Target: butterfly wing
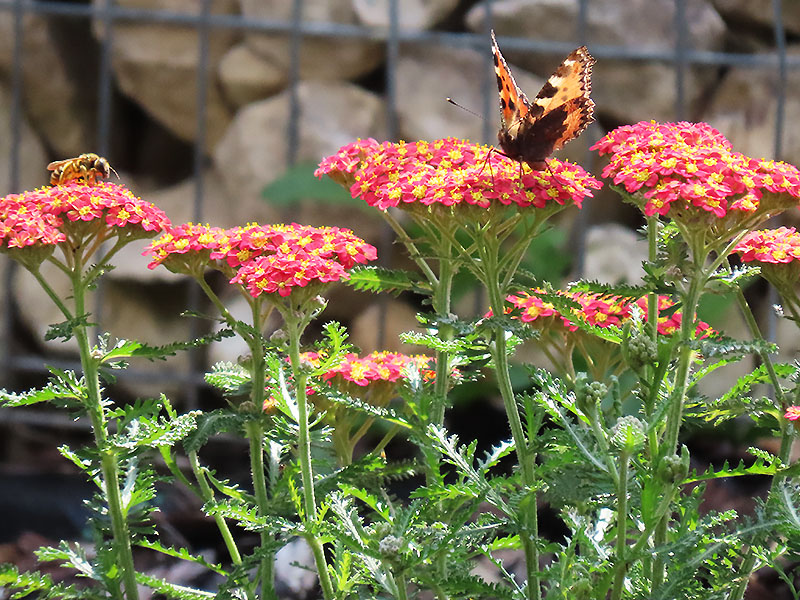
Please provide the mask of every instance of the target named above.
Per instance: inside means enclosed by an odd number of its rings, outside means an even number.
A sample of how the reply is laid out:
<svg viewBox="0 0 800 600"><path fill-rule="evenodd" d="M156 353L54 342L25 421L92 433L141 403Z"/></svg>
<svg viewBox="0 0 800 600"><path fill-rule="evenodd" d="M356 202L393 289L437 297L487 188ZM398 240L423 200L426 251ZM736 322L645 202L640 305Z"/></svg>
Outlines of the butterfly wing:
<svg viewBox="0 0 800 600"><path fill-rule="evenodd" d="M517 131L526 117L531 112L531 104L516 82L498 46L494 32L492 30L491 35L495 70L499 92L502 129L514 135Z"/></svg>
<svg viewBox="0 0 800 600"><path fill-rule="evenodd" d="M497 45L495 35L492 31L493 54L501 106L501 127L498 133L499 146L507 156L528 164L537 171L546 168L545 159L581 133L592 120L594 104L590 97L591 87L591 68L595 61L583 46L572 52L549 78L534 100L530 102L517 85L509 68Z"/></svg>
<svg viewBox="0 0 800 600"><path fill-rule="evenodd" d="M542 109L541 116L555 112L564 117L564 131L556 141L553 150L557 150L580 134L593 119L594 103L591 99L591 73L595 60L589 53L585 45L573 50L549 78L532 103Z"/></svg>

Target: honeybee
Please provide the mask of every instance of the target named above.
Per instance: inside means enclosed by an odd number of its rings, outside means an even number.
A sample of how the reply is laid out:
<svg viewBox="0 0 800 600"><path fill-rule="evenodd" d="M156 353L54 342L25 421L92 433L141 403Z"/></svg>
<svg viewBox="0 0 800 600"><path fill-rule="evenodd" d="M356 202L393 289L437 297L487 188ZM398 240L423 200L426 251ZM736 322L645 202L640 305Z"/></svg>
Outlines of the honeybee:
<svg viewBox="0 0 800 600"><path fill-rule="evenodd" d="M93 153L85 153L75 158L51 162L46 168L51 172L50 185L64 184L70 181L81 181L89 185L97 185L99 180L108 178L111 172L117 173L105 158Z"/></svg>

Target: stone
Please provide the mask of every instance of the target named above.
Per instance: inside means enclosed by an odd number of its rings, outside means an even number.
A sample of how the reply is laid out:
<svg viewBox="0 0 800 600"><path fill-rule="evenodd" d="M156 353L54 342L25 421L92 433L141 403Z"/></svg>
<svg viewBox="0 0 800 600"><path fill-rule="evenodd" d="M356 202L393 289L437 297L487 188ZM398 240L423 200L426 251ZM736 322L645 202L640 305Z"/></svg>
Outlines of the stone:
<svg viewBox="0 0 800 600"><path fill-rule="evenodd" d="M214 152L214 163L230 198L236 199L236 203L261 201L264 187L284 172L287 166L287 130L289 119L289 92L284 92L271 98L250 104L240 109ZM385 139L385 119L383 102L377 95L345 82L304 81L298 85L297 93L301 117L299 123L297 160L316 164L324 157L335 152L342 146L359 138L374 137L380 140Z"/></svg>
<svg viewBox="0 0 800 600"><path fill-rule="evenodd" d="M669 64L618 59L601 58L593 68L593 98L597 106L597 114L612 122L632 122L651 119L672 120L676 111L675 88L675 68ZM673 52L675 47L674 4L671 0L598 0L588 5L586 33L590 53L593 45L623 46L639 51L646 49ZM577 45L578 4L555 0L501 0L492 4L492 19L498 36L513 36L533 40L549 40ZM725 25L718 13L705 0L689 0L686 9L689 47L699 50L722 51L725 39ZM548 77L566 54L520 52L504 46L501 38L499 42L505 58L543 77ZM686 68L685 98L688 107L693 110L716 82L717 68L704 66ZM486 7L482 2L471 9L466 18L467 26L474 31L486 31ZM539 89L523 89L529 97L535 96ZM487 34L487 53L490 46Z"/></svg>
<svg viewBox="0 0 800 600"><path fill-rule="evenodd" d="M429 29L450 14L458 4L458 0L404 0L397 10L398 26L402 30L423 31ZM352 0L353 8L362 23L369 26L387 29L390 27L390 0Z"/></svg>
<svg viewBox="0 0 800 600"><path fill-rule="evenodd" d="M401 137L410 140L456 137L476 141L495 141L500 118L495 79L490 54L463 48L404 46L398 63L397 76L397 105ZM521 69L514 69L515 77L519 85L531 90L538 90L544 83L543 79L533 76ZM447 102L447 97L479 115L485 114L485 120ZM485 99L487 87L489 92L488 103Z"/></svg>
<svg viewBox="0 0 800 600"><path fill-rule="evenodd" d="M143 108L147 113L181 139L192 142L197 135L197 77L199 58L199 40L197 28L165 23L119 21L114 24L114 40L112 52L112 66L119 89ZM209 35L208 57L209 61L209 75L206 93L206 144L209 149L219 140L231 118L231 114L219 90L214 74L222 57L235 42L238 33L225 29L211 29ZM189 0L171 0L164 2L153 0L123 0L117 4L123 8L148 8L197 14L199 3ZM230 14L235 12L234 0L213 0L211 14ZM102 20L94 23L95 33L101 41L104 35Z"/></svg>
<svg viewBox="0 0 800 600"><path fill-rule="evenodd" d="M613 285L621 283L634 284L641 284L643 274L642 263L647 260L648 252L647 242L635 232L624 226L612 223L607 223L591 227L586 234L585 247L586 256L584 266L583 278Z"/></svg>
<svg viewBox="0 0 800 600"><path fill-rule="evenodd" d="M354 79L369 73L382 64L384 55L384 44L365 38L347 38L334 36L306 35L301 39L299 75L301 79L344 80ZM359 21L350 0L324 0L303 3L302 21L304 25L339 23L349 25L357 25ZM257 54L284 72L288 72L290 65L291 40L289 34L273 33L251 33L245 33L245 43ZM293 3L285 0L241 0L242 15L249 18L291 21Z"/></svg>
<svg viewBox="0 0 800 600"><path fill-rule="evenodd" d="M778 94L778 74L772 69L758 69L730 68L715 93L709 107L703 118L729 139L736 150L754 158L778 158L796 164L800 161L800 132L790 125L800 120L800 74L792 70L788 71L781 156L775 157L775 128ZM791 55L797 55L800 51L800 45L790 49Z"/></svg>
<svg viewBox="0 0 800 600"><path fill-rule="evenodd" d="M48 161L42 144L23 115L20 124L19 167L19 189L11 190L11 175L10 171L12 147L11 124L10 114L11 106L11 99L7 89L0 84L0 166L0 195L34 189L48 182L49 176L46 167Z"/></svg>
<svg viewBox="0 0 800 600"><path fill-rule="evenodd" d="M761 29L761 33L772 38L774 34L774 17L773 0L711 0L714 7L733 27L746 33L752 33ZM781 21L786 31L796 34L800 34L800 3L789 0L781 3Z"/></svg>
<svg viewBox="0 0 800 600"><path fill-rule="evenodd" d="M90 99L96 91L96 77L91 76L89 68L76 73L69 69L67 60L76 64L95 65L96 59L90 48L77 44L72 44L67 48L62 47L54 33L56 24L62 30L72 31L79 27L73 21L26 12L22 19L22 91L23 109L30 124L58 157L75 156L88 150L84 144L93 137L95 116L90 109L92 103ZM12 69L14 34L14 20L12 12L4 11L0 23L0 73L4 81L10 81ZM32 0L23 0L23 6L33 5ZM36 185L46 182L43 177Z"/></svg>
<svg viewBox="0 0 800 600"><path fill-rule="evenodd" d="M226 102L235 109L252 102L271 96L285 87L288 81L288 75L285 69L263 58L243 42L231 48L221 59L218 68L218 77L222 94Z"/></svg>
<svg viewBox="0 0 800 600"><path fill-rule="evenodd" d="M407 331L419 330L419 324L416 318L416 311L406 303L393 298L382 298L380 302L374 302L365 309L356 313L350 329L350 341L361 349L362 353L385 350L413 354L420 353L421 349L417 346L404 344L400 340L400 334ZM383 323L383 336L380 335L381 331Z"/></svg>

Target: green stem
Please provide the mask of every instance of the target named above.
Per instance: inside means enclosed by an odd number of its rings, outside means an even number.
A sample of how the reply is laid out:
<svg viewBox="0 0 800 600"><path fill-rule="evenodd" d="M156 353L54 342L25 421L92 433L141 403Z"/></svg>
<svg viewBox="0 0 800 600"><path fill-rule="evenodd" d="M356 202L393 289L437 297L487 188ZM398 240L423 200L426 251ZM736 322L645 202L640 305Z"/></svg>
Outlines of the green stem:
<svg viewBox="0 0 800 600"><path fill-rule="evenodd" d="M494 337L492 345L492 352L498 383L514 442L518 461L521 470L523 485L530 488L535 483L535 456L530 452L515 399L510 377L510 371L505 341L505 330L499 326L494 328ZM538 574L539 563L538 548L536 542L538 535L538 518L537 493L531 489L531 495L524 509L526 513L524 520L527 526L526 531L520 532L525 556L529 599L538 600L542 597ZM484 260L487 271L485 281L493 314L503 315L503 298L489 254Z"/></svg>
<svg viewBox="0 0 800 600"><path fill-rule="evenodd" d="M405 577L401 574L395 577L395 581L397 593L398 600L407 600L408 597L407 592L407 586Z"/></svg>
<svg viewBox="0 0 800 600"><path fill-rule="evenodd" d="M298 452L300 464L306 527L306 540L313 552L324 600L334 600L334 591L322 544L312 530L318 522L311 457L311 451L309 425L309 413L307 393L307 377L300 365L300 338L305 327L303 320L297 318L293 310L283 312L289 341L289 354L295 381L296 399L298 410Z"/></svg>
<svg viewBox="0 0 800 600"><path fill-rule="evenodd" d="M620 458L620 466L617 479L617 525L615 569L614 583L611 594L611 600L620 600L623 590L623 585L628 568L628 561L626 556L627 544L627 499L628 473L630 458L629 453L624 452Z"/></svg>
<svg viewBox="0 0 800 600"><path fill-rule="evenodd" d="M249 444L252 482L260 516L268 515L268 498L263 455L264 451L264 430L261 419L265 396L266 367L263 344L260 335L247 337L251 352L251 389L250 398L253 405L253 410L259 413L244 425ZM261 560L259 567L262 596L271 600L278 600L274 584L274 553L268 552ZM251 303L251 308L253 327L256 332L262 331L262 303L257 299ZM268 547L273 541L269 531L260 531L260 540L263 548Z"/></svg>
<svg viewBox="0 0 800 600"><path fill-rule="evenodd" d="M445 351L436 351L436 369L433 404L430 417L430 422L438 426L443 425L451 374L450 355ZM441 317L445 317L450 313L452 285L455 272L449 253L441 258L439 262L439 276L438 283L434 288L432 303L435 314ZM453 336L452 328L448 327L444 330L440 329L439 336L444 341L450 341Z"/></svg>
<svg viewBox="0 0 800 600"><path fill-rule="evenodd" d="M706 282L706 276L699 267L691 280L689 289L684 299L680 335L680 347L673 390L667 416L667 427L662 448L662 455L672 454L676 452L680 427L682 423L683 407L690 374L690 369L696 353L692 346L692 342L696 326L695 321L696 310L702 290Z"/></svg>
<svg viewBox="0 0 800 600"><path fill-rule="evenodd" d="M126 600L138 600L138 591L129 530L122 502L119 483L119 468L117 451L108 443L105 415L101 396L99 380L99 361L92 356L85 325L77 325L73 331L79 348L81 364L87 389L86 407L91 420L95 444L100 454L105 493L112 529L113 542ZM81 281L81 265L77 264L71 276L76 315L83 315L85 310L85 289Z"/></svg>
<svg viewBox="0 0 800 600"><path fill-rule="evenodd" d="M696 326L695 319L697 306L708 276L704 266L706 253L702 243L696 241L691 246L692 257L694 268L691 276L689 288L684 297L680 335L680 346L672 393L667 411L667 422L665 434L659 449L659 456L662 457L674 454L677 450L678 440L682 421L685 396L689 380L691 366L696 353L692 346ZM665 574L665 567L663 560L655 559L652 566L652 589L657 591L663 583ZM657 547L667 542L669 514L666 514L657 525L654 534L654 543Z"/></svg>
<svg viewBox="0 0 800 600"><path fill-rule="evenodd" d="M214 493L207 481L203 467L199 463L196 451L190 451L188 456L193 473L200 489L200 497L207 503L214 500ZM215 514L213 517L222 537L231 558L233 564L238 565L242 563L241 555L231 533L227 523L221 515ZM252 591L248 589L248 597L252 597Z"/></svg>
<svg viewBox="0 0 800 600"><path fill-rule="evenodd" d="M737 578L737 583L729 596L729 600L743 600L750 577L757 563L757 559L751 547L748 547L744 559L738 569ZM765 351L760 351L759 356L766 369L774 390L776 399L782 412L789 406L787 401L770 356ZM761 331L740 287L737 291L737 302L744 317L753 338L763 340ZM789 462L792 443L792 427L787 420L781 416L780 420L781 436L781 443L778 457L784 465ZM767 501L773 498L785 477L783 474L776 474L772 479Z"/></svg>

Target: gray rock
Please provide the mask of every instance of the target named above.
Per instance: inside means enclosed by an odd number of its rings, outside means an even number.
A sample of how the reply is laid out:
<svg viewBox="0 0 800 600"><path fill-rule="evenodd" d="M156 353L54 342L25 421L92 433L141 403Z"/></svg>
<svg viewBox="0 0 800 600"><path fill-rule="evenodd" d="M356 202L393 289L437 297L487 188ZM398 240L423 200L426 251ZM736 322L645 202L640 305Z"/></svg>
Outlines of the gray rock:
<svg viewBox="0 0 800 600"><path fill-rule="evenodd" d="M120 21L115 24L112 65L116 80L121 90L143 108L157 121L183 140L193 141L196 135L197 115L197 69L199 58L199 41L197 29L189 26L144 22ZM209 73L206 102L206 127L207 147L211 148L219 140L231 118L214 77L221 58L234 43L237 36L236 32L217 28L209 33ZM154 0L123 0L117 4L125 7L150 8L180 12L197 13L199 4L188 0L173 0L158 2ZM228 14L234 11L234 0L213 0L211 14ZM102 21L95 21L94 30L99 39L103 39Z"/></svg>
<svg viewBox="0 0 800 600"><path fill-rule="evenodd" d="M48 162L43 146L27 121L23 118L20 129L19 166L20 170L19 177L20 189L12 190L10 169L11 161L12 143L10 119L11 101L8 91L4 86L0 86L0 166L0 195L32 189L43 185L50 180L46 166Z"/></svg>
<svg viewBox="0 0 800 600"><path fill-rule="evenodd" d="M229 50L221 59L218 68L218 76L222 94L227 102L233 107L238 108L252 102L269 97L282 89L288 81L287 71L273 62L267 60L252 50L247 44L240 43Z"/></svg>
<svg viewBox="0 0 800 600"><path fill-rule="evenodd" d="M613 285L620 283L636 284L641 282L643 273L642 268L642 262L647 260L648 249L646 241L630 229L618 224L608 223L595 226L589 229L586 236L586 256L583 277L591 280L595 280Z"/></svg>
<svg viewBox="0 0 800 600"><path fill-rule="evenodd" d="M235 198L237 203L260 201L264 187L285 171L287 164L287 127L289 119L289 93L283 92L275 97L250 104L239 111L214 152L214 162L230 197ZM385 121L383 103L378 96L348 83L336 82L307 81L300 83L297 90L301 115L298 136L298 161L314 163L335 152L343 145L370 136L380 139L385 138Z"/></svg>
<svg viewBox="0 0 800 600"><path fill-rule="evenodd" d="M301 43L300 62L300 75L301 79L346 80L365 75L379 66L383 60L383 44L363 38L304 36ZM303 3L302 23L340 23L354 25L359 23L350 0L321 0ZM252 50L277 68L287 72L290 65L290 38L288 34L246 33L245 42ZM292 3L285 0L241 0L242 13L246 16L261 19L292 20Z"/></svg>
<svg viewBox="0 0 800 600"><path fill-rule="evenodd" d="M406 0L398 4L399 29L420 31L428 29L448 15L458 4L458 0ZM383 28L388 28L390 24L389 0L352 0L353 7L360 21L366 25Z"/></svg>
<svg viewBox="0 0 800 600"><path fill-rule="evenodd" d="M76 80L76 74L68 70L68 61L83 64L92 64L96 57L87 55L89 49L76 44L69 48L69 53L64 52L53 36L49 18L34 13L25 13L22 20L23 108L30 124L57 155L63 157L74 156L92 149L86 148L86 140L91 139L94 125L94 118L88 98L96 89L90 84L94 80L88 69L77 75L85 77L83 81ZM14 38L12 12L4 11L0 20L0 71L4 80L9 81L12 67ZM24 0L23 4L33 4L32 0ZM40 185L47 180L43 178L35 184Z"/></svg>
<svg viewBox="0 0 800 600"><path fill-rule="evenodd" d="M653 62L601 59L594 67L592 96L597 105L597 113L617 122L633 122L645 119L670 120L675 116L675 71L672 65ZM615 45L632 48L673 51L675 46L674 3L670 0L597 0L589 4L587 15L587 45ZM578 3L566 3L559 0L501 0L492 4L492 18L498 36L508 35L530 39L577 43ZM706 0L690 0L687 4L686 17L690 47L700 50L722 50L726 26L718 14ZM544 77L549 76L563 57L504 49L500 39L500 45L506 59ZM687 69L685 87L687 104L693 108L716 81L716 69L705 67ZM467 14L467 25L475 31L484 31L486 27L486 7L480 3ZM539 90L531 90L528 95L535 94Z"/></svg>
<svg viewBox="0 0 800 600"><path fill-rule="evenodd" d="M724 18L744 31L751 30L755 27L762 27L768 36L774 26L774 13L772 0L712 0L713 5ZM788 0L781 3L781 21L786 30L795 34L800 33L800 3L792 0Z"/></svg>
<svg viewBox="0 0 800 600"><path fill-rule="evenodd" d="M774 144L778 91L778 77L773 69L755 69L733 68L728 71L717 91L703 119L721 131L732 143L735 150L756 158L776 158ZM791 125L800 119L800 73L790 70L788 74L782 144L783 148L780 158L796 164L800 159L800 133ZM793 47L790 53L798 54L800 47Z"/></svg>

